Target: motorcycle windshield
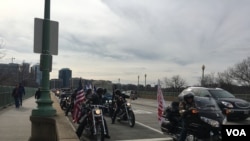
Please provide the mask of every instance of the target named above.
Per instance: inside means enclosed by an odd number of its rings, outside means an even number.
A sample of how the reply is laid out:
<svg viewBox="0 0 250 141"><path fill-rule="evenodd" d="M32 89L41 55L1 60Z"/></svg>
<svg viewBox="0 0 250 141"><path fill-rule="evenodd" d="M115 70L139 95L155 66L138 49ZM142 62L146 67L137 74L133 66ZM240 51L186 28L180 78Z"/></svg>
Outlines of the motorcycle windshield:
<svg viewBox="0 0 250 141"><path fill-rule="evenodd" d="M220 109L217 104L215 100L213 98L207 97L195 97L195 100L194 98L197 107L198 109L207 110L220 110Z"/></svg>

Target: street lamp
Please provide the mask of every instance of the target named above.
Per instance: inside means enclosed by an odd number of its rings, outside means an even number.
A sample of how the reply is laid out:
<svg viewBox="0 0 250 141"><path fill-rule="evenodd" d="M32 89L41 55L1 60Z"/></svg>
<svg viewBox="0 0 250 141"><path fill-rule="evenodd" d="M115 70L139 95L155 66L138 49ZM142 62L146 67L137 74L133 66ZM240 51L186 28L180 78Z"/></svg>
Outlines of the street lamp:
<svg viewBox="0 0 250 141"><path fill-rule="evenodd" d="M139 85L139 74L138 76L138 87Z"/></svg>
<svg viewBox="0 0 250 141"><path fill-rule="evenodd" d="M201 85L204 86L204 75L205 65L202 65L202 76Z"/></svg>
<svg viewBox="0 0 250 141"><path fill-rule="evenodd" d="M146 80L147 74L145 74L145 89L146 87Z"/></svg>
<svg viewBox="0 0 250 141"><path fill-rule="evenodd" d="M31 114L30 119L32 123L31 131L31 136L28 141L36 141L39 139L46 140L50 140L53 138L58 138L53 134L55 128L50 128L54 125L55 127L55 119L51 118L52 117L56 115L56 110L52 107L53 101L51 100L50 93L50 89L49 91L50 86L49 82L50 74L52 67L52 56L50 50L50 0L45 0L44 17L42 31L42 53L40 56L40 70L42 71L41 92L41 98L36 101L37 105L36 109L33 109Z"/></svg>
<svg viewBox="0 0 250 141"><path fill-rule="evenodd" d="M18 79L19 83L23 83L22 82L23 77L22 79L23 75L22 77L23 74L23 65L22 64L18 66L19 74L19 81Z"/></svg>

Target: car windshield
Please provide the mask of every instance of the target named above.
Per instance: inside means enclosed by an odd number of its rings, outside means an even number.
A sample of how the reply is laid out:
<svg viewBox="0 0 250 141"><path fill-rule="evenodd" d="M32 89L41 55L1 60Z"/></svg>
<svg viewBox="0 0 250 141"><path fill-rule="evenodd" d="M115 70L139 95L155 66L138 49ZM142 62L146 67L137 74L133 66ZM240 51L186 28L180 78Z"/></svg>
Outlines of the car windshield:
<svg viewBox="0 0 250 141"><path fill-rule="evenodd" d="M234 98L236 97L232 94L224 90L208 90L212 96L212 97L217 98Z"/></svg>
<svg viewBox="0 0 250 141"><path fill-rule="evenodd" d="M198 108L207 109L215 110L219 110L219 108L216 102L213 98L205 97L195 97L195 101L196 105Z"/></svg>

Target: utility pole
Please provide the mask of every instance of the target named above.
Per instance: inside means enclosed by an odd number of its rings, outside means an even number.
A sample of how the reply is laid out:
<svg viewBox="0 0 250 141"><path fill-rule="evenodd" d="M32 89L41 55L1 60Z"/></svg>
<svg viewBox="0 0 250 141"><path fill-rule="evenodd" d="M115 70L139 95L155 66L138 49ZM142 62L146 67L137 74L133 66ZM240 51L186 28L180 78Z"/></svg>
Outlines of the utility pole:
<svg viewBox="0 0 250 141"><path fill-rule="evenodd" d="M202 76L201 85L204 86L204 75L205 65L202 65Z"/></svg>
<svg viewBox="0 0 250 141"><path fill-rule="evenodd" d="M49 51L50 49L50 5L50 0L45 0L45 8L43 26L42 45L42 53L40 56L40 69L42 72L41 94L41 96L39 100L37 100L37 105L38 103L37 109L32 110L32 116L38 116L47 117L54 116L56 113L56 111L52 106L53 101L51 100L50 95L49 84L50 74L52 62L52 56Z"/></svg>
<svg viewBox="0 0 250 141"><path fill-rule="evenodd" d="M52 56L50 53L50 22L51 24L50 17L50 0L45 0L44 17L44 18L42 26L42 51L40 57L40 70L42 71L41 92L41 98L36 101L37 105L37 108L32 110L31 114L30 119L32 123L32 129L31 136L29 140L30 141L37 141L37 139L42 140L52 140L56 138L56 125L55 121L52 117L56 115L56 111L52 106L53 101L51 100L50 95L50 89L49 91L50 85L49 81L50 77L50 73L52 68Z"/></svg>
<svg viewBox="0 0 250 141"><path fill-rule="evenodd" d="M11 59L11 62L12 64L15 59L13 56Z"/></svg>

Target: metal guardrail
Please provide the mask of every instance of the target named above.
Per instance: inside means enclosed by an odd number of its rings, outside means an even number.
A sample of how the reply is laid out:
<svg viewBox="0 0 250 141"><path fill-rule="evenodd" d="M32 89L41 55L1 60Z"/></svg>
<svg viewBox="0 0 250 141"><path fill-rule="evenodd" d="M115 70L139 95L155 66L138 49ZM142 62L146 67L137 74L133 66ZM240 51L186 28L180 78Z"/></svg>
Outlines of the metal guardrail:
<svg viewBox="0 0 250 141"><path fill-rule="evenodd" d="M11 105L14 104L14 100L12 96L12 92L14 88L14 86L0 86L0 108L3 108ZM23 99L26 99L31 97L34 96L36 89L37 88L33 88L25 87L25 93L26 93L23 97Z"/></svg>

